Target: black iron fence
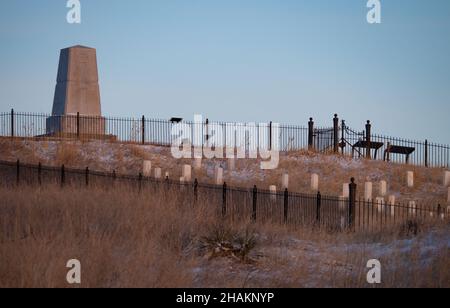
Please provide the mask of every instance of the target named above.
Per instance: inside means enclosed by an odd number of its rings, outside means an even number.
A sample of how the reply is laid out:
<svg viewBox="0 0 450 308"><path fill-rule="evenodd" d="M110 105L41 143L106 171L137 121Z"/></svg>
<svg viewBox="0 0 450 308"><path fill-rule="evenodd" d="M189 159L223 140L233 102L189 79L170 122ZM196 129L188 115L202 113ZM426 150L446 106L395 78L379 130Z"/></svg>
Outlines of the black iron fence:
<svg viewBox="0 0 450 308"><path fill-rule="evenodd" d="M99 172L88 169L69 169L64 166L58 167L24 164L17 162L0 162L0 184L5 187L11 188L23 185L37 186L50 185L56 185L62 188L69 187L75 187L80 189L97 188L107 189L114 188L128 189L133 190L137 193L147 193L151 195L162 190L181 197L188 203L196 204L200 200L213 207L217 213L225 219L231 219L235 221L248 221L264 223L284 224L295 227L307 227L320 228L331 231L355 230L353 231L370 230L374 231L418 221L436 221L449 219L448 210L439 204L433 205L427 205L414 202L390 204L382 202L379 203L357 199L357 185L351 180L349 198L335 197L318 194L307 194L293 193L286 190L278 193L259 189L255 186L251 189L235 187L230 187L225 184L220 186L200 183L196 180L191 183L173 181L168 178L162 179L151 177L145 177L141 174L134 176L118 174L114 171L110 172Z"/></svg>
<svg viewBox="0 0 450 308"><path fill-rule="evenodd" d="M371 132L372 126L369 121L366 125L366 130L359 132L347 127L343 121L340 128L341 136L340 140L341 152L354 157L365 157L369 159L375 159L400 163L429 167L443 167L448 168L450 165L450 146L446 145L429 142L428 140L420 141L411 140L374 134Z"/></svg>
<svg viewBox="0 0 450 308"><path fill-rule="evenodd" d="M271 123L237 123L217 122L211 123L207 120L199 122L176 119L169 120L141 118L94 117L90 116L76 115L55 116L43 114L27 113L17 113L12 110L7 113L0 113L0 136L15 138L53 138L104 139L113 141L168 146L175 144L177 140L183 143L190 142L192 146L199 147L210 144L222 145L226 148L240 149L246 152L262 149L278 149L283 152L289 151L308 150L337 153L354 157L361 157L429 167L450 167L450 146L427 141L416 141L379 135L372 133L372 126L369 121L366 125L365 130L359 131L352 129L346 125L345 121L340 122L336 114L331 127L316 127L312 117L306 127L293 125L282 125Z"/></svg>

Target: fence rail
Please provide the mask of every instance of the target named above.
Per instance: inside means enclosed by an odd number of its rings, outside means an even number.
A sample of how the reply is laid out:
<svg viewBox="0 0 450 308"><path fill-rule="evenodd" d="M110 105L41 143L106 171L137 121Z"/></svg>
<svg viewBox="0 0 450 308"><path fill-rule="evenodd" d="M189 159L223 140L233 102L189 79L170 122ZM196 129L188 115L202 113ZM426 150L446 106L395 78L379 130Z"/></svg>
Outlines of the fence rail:
<svg viewBox="0 0 450 308"><path fill-rule="evenodd" d="M450 165L450 146L446 145L429 142L428 140L421 141L417 141L370 133L371 125L366 125L370 132L364 131L358 132L348 127L344 124L340 127L341 135L341 142L342 152L353 157L366 157L370 159L375 159L428 167L443 167L448 168Z"/></svg>
<svg viewBox="0 0 450 308"><path fill-rule="evenodd" d="M368 122L364 130L360 132L347 126L345 121L340 122L336 114L331 127L316 127L312 117L306 127L294 125L276 125L272 123L249 124L220 122L211 124L208 120L200 123L189 121L178 122L169 120L140 118L98 117L79 115L68 115L60 116L30 113L17 113L12 110L0 114L0 136L15 138L61 138L104 139L121 142L170 146L178 139L190 139L193 146L201 146L210 144L213 139L225 148L243 149L247 152L259 149L271 149L275 146L281 151L313 150L321 152L332 152L355 157L361 157L429 167L450 167L450 146L427 141L417 141L380 135L372 133L372 124ZM172 135L172 130L176 124L179 129L179 134Z"/></svg>
<svg viewBox="0 0 450 308"><path fill-rule="evenodd" d="M235 187L228 187L226 183L222 186L200 183L196 180L192 183L183 183L167 179L159 179L152 177L121 175L113 171L109 173L93 171L88 168L84 169L69 169L64 166L58 167L25 164L0 161L0 185L10 188L25 185L35 186L50 185L58 185L63 189L67 187L74 187L82 189L94 187L108 189L120 187L133 190L137 193L151 193L160 190L165 190L172 195L176 194L194 205L203 197L210 206L214 206L218 215L237 221L248 221L266 223L284 224L295 227L306 227L321 228L330 231L352 230L356 231L369 230L381 230L415 221L435 221L448 219L450 213L440 205L409 204L395 204L377 203L355 199L357 186L353 181L350 185L350 198L345 198L321 195L321 193L313 194L292 193L287 190L276 193L265 190L260 190L256 186L251 189Z"/></svg>

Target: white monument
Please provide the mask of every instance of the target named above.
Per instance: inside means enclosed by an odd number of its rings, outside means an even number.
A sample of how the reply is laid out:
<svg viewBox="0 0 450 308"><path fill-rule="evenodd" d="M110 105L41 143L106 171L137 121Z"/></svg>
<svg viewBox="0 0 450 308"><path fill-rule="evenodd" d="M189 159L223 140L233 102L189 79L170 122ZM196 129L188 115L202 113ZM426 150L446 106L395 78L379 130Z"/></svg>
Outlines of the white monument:
<svg viewBox="0 0 450 308"><path fill-rule="evenodd" d="M99 89L96 50L85 46L75 46L61 50L60 55L57 79L53 104L52 116L47 119L46 124L47 134L52 135L58 134L67 135L74 135L76 134L94 136L100 136L105 135L105 120L101 114L100 91ZM79 118L77 120L77 114L79 114Z"/></svg>

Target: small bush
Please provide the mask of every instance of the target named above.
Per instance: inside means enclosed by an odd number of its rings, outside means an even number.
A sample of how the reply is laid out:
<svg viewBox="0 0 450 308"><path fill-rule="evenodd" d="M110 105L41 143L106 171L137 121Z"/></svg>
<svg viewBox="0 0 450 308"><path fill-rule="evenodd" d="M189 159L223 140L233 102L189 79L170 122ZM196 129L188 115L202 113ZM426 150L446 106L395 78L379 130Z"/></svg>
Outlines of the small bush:
<svg viewBox="0 0 450 308"><path fill-rule="evenodd" d="M257 240L255 234L247 229L244 232L234 231L229 228L222 225L212 227L207 236L202 237L200 241L200 250L211 259L219 257L227 257L235 259L241 262L248 263L253 262L250 255L257 245Z"/></svg>
<svg viewBox="0 0 450 308"><path fill-rule="evenodd" d="M400 229L400 235L407 236L416 236L421 232L422 228L422 227L421 223L415 220L409 220L403 224Z"/></svg>

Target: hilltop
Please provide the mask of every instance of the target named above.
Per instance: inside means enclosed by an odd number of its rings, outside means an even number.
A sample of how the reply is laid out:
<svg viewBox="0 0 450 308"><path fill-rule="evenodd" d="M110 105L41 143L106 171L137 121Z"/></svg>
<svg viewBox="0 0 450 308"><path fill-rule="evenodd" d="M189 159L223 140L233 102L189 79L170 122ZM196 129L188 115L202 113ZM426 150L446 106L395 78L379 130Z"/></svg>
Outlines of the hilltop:
<svg viewBox="0 0 450 308"><path fill-rule="evenodd" d="M267 189L271 185L275 185L280 189L282 176L285 172L289 173L289 190L294 192L313 193L310 189L310 179L312 173L318 173L320 180L319 188L322 194L337 196L342 195L342 186L354 177L359 185L358 194L363 194L364 182L369 181L374 182L374 198L377 193L377 182L385 179L388 183L388 193L396 196L398 200L412 200L444 203L447 197L447 189L442 185L444 169L440 168L429 168L361 159L354 159L344 156L303 151L280 153L280 163L278 168L274 170L260 170L259 160L245 159L236 161L233 169L227 160L203 160L201 169L193 171L193 176L201 182L212 183L214 179L214 171L217 166L223 167L225 180L229 185L244 187L251 187L255 185L262 189ZM173 158L168 147L128 144L103 141L46 141L20 140L12 141L6 138L0 140L0 160L13 161L19 160L25 163L41 163L45 165L59 166L63 164L67 167L84 169L88 167L92 170L111 172L114 170L119 173L136 175L142 171L143 161L148 160L152 161L152 166L162 168L163 174L168 171L171 179L180 179L182 165L194 163L190 160L182 159L178 160ZM408 188L406 184L406 171L414 171L415 177L415 188Z"/></svg>

